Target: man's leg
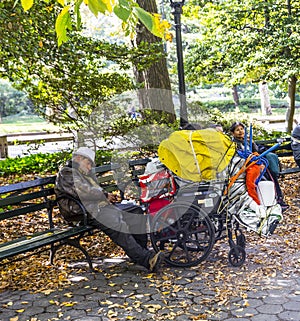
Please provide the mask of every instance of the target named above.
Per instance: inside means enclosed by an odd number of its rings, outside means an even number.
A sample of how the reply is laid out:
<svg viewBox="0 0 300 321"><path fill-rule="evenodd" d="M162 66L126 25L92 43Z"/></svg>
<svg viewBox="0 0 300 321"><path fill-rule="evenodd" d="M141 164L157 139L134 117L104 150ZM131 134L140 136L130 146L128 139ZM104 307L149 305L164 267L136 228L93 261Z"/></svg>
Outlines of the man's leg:
<svg viewBox="0 0 300 321"><path fill-rule="evenodd" d="M144 248L147 249L148 238L147 233L147 215L145 215L141 207L139 206L134 205L130 204L117 204L116 207L122 211L122 215L124 220L127 224L130 232L133 236L139 245L140 245Z"/></svg>
<svg viewBox="0 0 300 321"><path fill-rule="evenodd" d="M122 212L114 206L110 205L101 208L96 218L95 216L92 224L96 226L112 239L113 243L114 242L122 248L128 256L130 258L135 262L149 269L150 265L151 258L154 257L155 253L144 248L137 243L135 239L129 231L128 227L126 223L122 217Z"/></svg>

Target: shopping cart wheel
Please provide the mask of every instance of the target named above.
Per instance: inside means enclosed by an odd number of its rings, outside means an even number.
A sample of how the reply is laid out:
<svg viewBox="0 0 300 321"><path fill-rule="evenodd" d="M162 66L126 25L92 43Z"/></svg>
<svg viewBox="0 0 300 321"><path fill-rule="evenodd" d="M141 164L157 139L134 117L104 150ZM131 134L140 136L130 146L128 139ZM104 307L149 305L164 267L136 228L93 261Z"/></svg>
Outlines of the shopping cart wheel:
<svg viewBox="0 0 300 321"><path fill-rule="evenodd" d="M165 262L171 265L181 267L188 267L197 265L208 257L212 249L215 242L215 229L210 218L202 209L195 205L185 202L175 202L161 209L151 220L151 230L150 235L152 246L155 251L161 251L164 252Z"/></svg>
<svg viewBox="0 0 300 321"><path fill-rule="evenodd" d="M228 259L231 265L235 267L239 267L240 266L245 262L246 256L246 252L244 248L238 245L237 246L233 246L230 250L228 254Z"/></svg>

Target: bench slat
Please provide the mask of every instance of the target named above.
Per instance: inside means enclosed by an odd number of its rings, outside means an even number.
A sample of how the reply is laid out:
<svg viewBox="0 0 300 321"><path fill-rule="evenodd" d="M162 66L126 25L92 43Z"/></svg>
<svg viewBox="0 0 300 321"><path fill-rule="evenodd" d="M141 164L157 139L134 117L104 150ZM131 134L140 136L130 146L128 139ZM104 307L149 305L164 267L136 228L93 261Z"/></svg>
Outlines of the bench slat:
<svg viewBox="0 0 300 321"><path fill-rule="evenodd" d="M52 202L49 200L48 202L44 202L39 204L29 204L28 206L24 206L24 207L0 213L0 220L2 220L15 217L22 215L23 215L36 212L47 208L47 209L51 207L52 206Z"/></svg>
<svg viewBox="0 0 300 321"><path fill-rule="evenodd" d="M292 174L300 172L300 168L298 167L296 168L289 168L279 172L279 176L280 175Z"/></svg>
<svg viewBox="0 0 300 321"><path fill-rule="evenodd" d="M291 137L286 137L288 138L283 138L283 141L279 147L275 150L273 152L278 155L280 161L281 156L282 157L293 157L293 152L291 146ZM280 139L274 139L266 140L256 141L255 140L256 144L264 146L268 148L272 146L282 139L278 138ZM300 169L297 167L293 168L289 168L281 170L279 173L280 176L283 176L287 174L291 174L300 172Z"/></svg>
<svg viewBox="0 0 300 321"><path fill-rule="evenodd" d="M98 173L103 173L118 169L119 168L122 166L119 164L111 163L113 164L108 164L95 167L94 171L95 171L96 175Z"/></svg>
<svg viewBox="0 0 300 321"><path fill-rule="evenodd" d="M33 200L46 197L53 195L54 195L54 188L49 188L51 189L44 189L40 191L35 192L28 194L16 195L10 196L4 199L0 199L0 208L9 205L15 205L19 203L31 200Z"/></svg>
<svg viewBox="0 0 300 321"><path fill-rule="evenodd" d="M4 194L6 193L20 191L25 190L29 188L36 187L38 187L50 184L54 184L55 182L56 176L50 176L52 177L41 178L30 181L17 183L3 186L0 186L0 194Z"/></svg>
<svg viewBox="0 0 300 321"><path fill-rule="evenodd" d="M87 233L95 228L91 226L76 226L78 227L73 227L65 229L54 229L45 231L31 236L25 239L21 238L23 239L14 240L5 244L1 244L0 249L0 259L8 258L12 256L30 251L48 245L79 235L81 233Z"/></svg>

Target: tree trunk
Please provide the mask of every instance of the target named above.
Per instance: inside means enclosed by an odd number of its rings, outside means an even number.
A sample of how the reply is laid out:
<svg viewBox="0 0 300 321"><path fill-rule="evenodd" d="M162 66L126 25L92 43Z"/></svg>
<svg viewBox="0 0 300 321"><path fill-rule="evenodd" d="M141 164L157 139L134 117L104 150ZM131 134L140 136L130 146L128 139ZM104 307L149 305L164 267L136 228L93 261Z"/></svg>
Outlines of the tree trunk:
<svg viewBox="0 0 300 321"><path fill-rule="evenodd" d="M261 100L261 107L262 115L272 115L272 111L269 94L268 88L268 84L265 82L261 82L259 85L259 89Z"/></svg>
<svg viewBox="0 0 300 321"><path fill-rule="evenodd" d="M167 59L164 57L158 61L153 63L150 67L143 70L134 69L135 76L138 83L142 84L143 89L138 92L140 104L140 109L151 109L159 112L162 111L168 113L168 121L172 122L176 121L176 117L172 98L171 85L167 65ZM134 45L138 47L142 42L151 43L160 43L162 40L150 33L144 25L138 23L137 32ZM138 0L137 2L141 8L152 13L157 13L156 0ZM159 50L164 51L162 42Z"/></svg>
<svg viewBox="0 0 300 321"><path fill-rule="evenodd" d="M237 87L235 84L232 88L232 91L233 99L235 107L239 106L239 97L237 89Z"/></svg>
<svg viewBox="0 0 300 321"><path fill-rule="evenodd" d="M295 110L295 102L296 86L297 80L296 76L291 76L288 81L288 108L286 112L286 118L285 122L286 126L286 132L290 134L293 128L293 122Z"/></svg>

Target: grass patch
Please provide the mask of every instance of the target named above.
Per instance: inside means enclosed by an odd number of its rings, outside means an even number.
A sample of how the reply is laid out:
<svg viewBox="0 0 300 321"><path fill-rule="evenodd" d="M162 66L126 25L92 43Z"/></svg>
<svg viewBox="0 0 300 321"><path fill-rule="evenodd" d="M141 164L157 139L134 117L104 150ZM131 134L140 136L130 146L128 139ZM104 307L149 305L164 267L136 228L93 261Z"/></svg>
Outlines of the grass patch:
<svg viewBox="0 0 300 321"><path fill-rule="evenodd" d="M0 133L3 134L19 133L26 132L40 132L47 131L51 132L55 131L59 131L60 129L59 127L49 123L40 117L36 115L16 115L3 118L0 127Z"/></svg>

